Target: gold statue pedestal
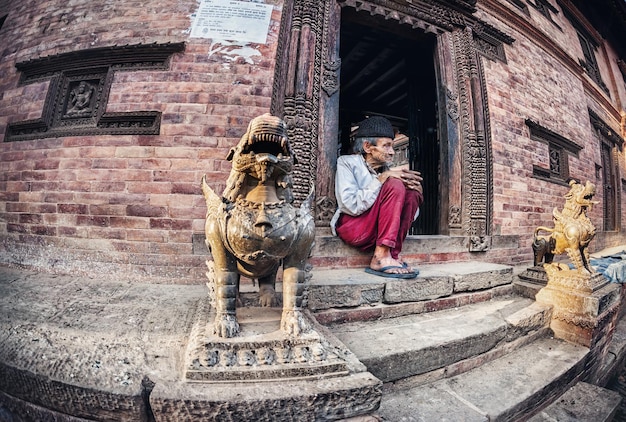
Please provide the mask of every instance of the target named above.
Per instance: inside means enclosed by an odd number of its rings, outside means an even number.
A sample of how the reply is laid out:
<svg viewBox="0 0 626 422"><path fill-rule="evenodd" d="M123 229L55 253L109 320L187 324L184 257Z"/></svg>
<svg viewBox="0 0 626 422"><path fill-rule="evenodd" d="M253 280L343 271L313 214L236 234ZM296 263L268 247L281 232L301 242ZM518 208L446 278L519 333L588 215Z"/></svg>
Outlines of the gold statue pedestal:
<svg viewBox="0 0 626 422"><path fill-rule="evenodd" d="M616 315L620 300L621 286L617 284L612 284L600 273L589 274L570 269L562 264L551 263L544 265L548 280L547 285L536 294L536 301L554 306L550 327L556 337L588 347L593 348L600 346L602 339L613 324L610 323Z"/></svg>

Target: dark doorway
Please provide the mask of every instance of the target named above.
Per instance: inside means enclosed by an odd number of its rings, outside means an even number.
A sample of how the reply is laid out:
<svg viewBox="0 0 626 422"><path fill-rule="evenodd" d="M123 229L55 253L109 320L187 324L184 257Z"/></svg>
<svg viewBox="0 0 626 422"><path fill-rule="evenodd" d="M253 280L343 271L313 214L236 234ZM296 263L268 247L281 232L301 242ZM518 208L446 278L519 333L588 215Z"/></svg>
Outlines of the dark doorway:
<svg viewBox="0 0 626 422"><path fill-rule="evenodd" d="M439 169L441 164L437 117L437 94L434 60L435 36L403 25L344 7L342 11L340 40L341 74L339 116L340 154L350 153L350 133L353 126L367 116L380 115L387 117L399 132L408 136L408 159L410 168L422 172L425 202L420 209L420 216L414 224L410 234L440 234L439 200L440 192Z"/></svg>
<svg viewBox="0 0 626 422"><path fill-rule="evenodd" d="M617 205L616 176L616 171L612 157L612 147L602 141L601 146L602 168L603 194L603 213L604 231L615 231L617 228Z"/></svg>

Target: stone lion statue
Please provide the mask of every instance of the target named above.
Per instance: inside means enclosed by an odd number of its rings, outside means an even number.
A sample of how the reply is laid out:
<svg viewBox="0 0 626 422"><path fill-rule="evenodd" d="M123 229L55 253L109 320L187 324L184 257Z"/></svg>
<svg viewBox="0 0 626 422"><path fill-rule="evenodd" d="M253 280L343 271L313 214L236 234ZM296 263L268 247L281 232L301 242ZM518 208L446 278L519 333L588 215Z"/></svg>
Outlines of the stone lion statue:
<svg viewBox="0 0 626 422"><path fill-rule="evenodd" d="M540 226L535 230L533 243L534 259L534 266L539 265L543 259L546 264L552 263L554 256L566 252L579 273L591 274L595 272L591 266L589 260L588 245L595 235L596 229L586 214L597 201L591 200L595 194L595 185L587 181L584 185L572 179L570 183L570 190L565 196L565 206L561 212L555 207L553 211L554 228ZM539 235L541 231L550 233L547 235Z"/></svg>
<svg viewBox="0 0 626 422"><path fill-rule="evenodd" d="M260 306L273 306L275 302L275 283L278 270L282 262L283 270L283 309L280 328L289 335L297 335L309 329L302 313L302 306L306 278L305 266L314 242L314 223L310 211L310 201L305 201L299 209L293 206L292 186L290 173L296 161L287 138L286 125L280 118L265 114L252 120L237 146L231 150L227 158L232 164L232 169L222 196L218 196L208 185L205 176L202 180L202 189L207 205L207 211L205 228L206 240L214 261L214 273L208 275L214 279L215 309L214 333L221 337L235 337L240 330L236 315L240 274L258 280Z"/></svg>

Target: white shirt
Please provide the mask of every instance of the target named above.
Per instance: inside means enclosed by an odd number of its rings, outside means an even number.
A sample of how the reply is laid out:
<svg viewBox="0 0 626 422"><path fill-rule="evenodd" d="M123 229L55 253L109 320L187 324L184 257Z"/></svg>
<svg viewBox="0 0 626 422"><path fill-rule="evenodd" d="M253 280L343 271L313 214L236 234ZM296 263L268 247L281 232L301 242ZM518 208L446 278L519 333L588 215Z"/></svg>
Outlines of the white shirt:
<svg viewBox="0 0 626 422"><path fill-rule="evenodd" d="M382 184L378 179L376 174L366 162L363 156L359 154L348 155L340 156L337 161L337 168L335 182L335 193L338 205L338 208L330 222L333 235L336 235L335 228L341 213L356 216L360 215L369 209L374 203L380 191Z"/></svg>

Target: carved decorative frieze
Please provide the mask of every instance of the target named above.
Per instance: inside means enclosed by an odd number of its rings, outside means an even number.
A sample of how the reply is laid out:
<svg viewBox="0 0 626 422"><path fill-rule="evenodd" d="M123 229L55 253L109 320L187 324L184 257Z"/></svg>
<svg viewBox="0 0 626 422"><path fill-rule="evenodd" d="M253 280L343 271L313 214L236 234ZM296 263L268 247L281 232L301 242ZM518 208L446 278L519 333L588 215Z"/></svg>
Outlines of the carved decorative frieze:
<svg viewBox="0 0 626 422"><path fill-rule="evenodd" d="M307 199L312 190L313 183L315 179L315 174L317 155L315 146L316 142L312 134L317 132L318 120L318 108L303 94L299 94L291 98L286 98L284 102L284 120L287 125L287 130L288 136L297 159L297 163L293 169L292 176L294 181L293 186L294 203L300 204Z"/></svg>
<svg viewBox="0 0 626 422"><path fill-rule="evenodd" d="M341 60L330 62L325 62L324 65L322 85L322 89L323 89L329 97L336 93L339 89L339 79L341 64Z"/></svg>
<svg viewBox="0 0 626 422"><path fill-rule="evenodd" d="M327 222L331 220L334 214L337 207L336 201L326 196L316 198L315 209L315 215L316 221L323 222L324 226L327 226ZM318 224L321 226L322 224Z"/></svg>
<svg viewBox="0 0 626 422"><path fill-rule="evenodd" d="M277 69L276 75L284 75L289 80L295 80L294 85L287 88L287 93L283 99L273 99L282 102L283 119L287 125L287 132L298 161L293 170L294 188L294 204L298 205L307 199L313 190L315 183L317 168L317 150L319 119L319 99L322 88L321 83L322 51L323 47L322 38L323 30L328 18L329 2L325 2L325 7L321 8L319 2L312 0L298 0L293 3L293 13L290 28L282 28L289 31L291 42L287 42L282 46L286 48L301 37L307 37L307 45L311 46L310 50L298 52L314 60L309 63L315 71L306 75L313 75L311 80L303 74L299 74L289 76L281 69ZM295 72L299 67L285 61L281 62ZM281 109L274 104L272 109Z"/></svg>
<svg viewBox="0 0 626 422"><path fill-rule="evenodd" d="M461 226L462 219L461 215L462 211L460 206L456 205L454 205L450 207L449 214L449 226L452 228L460 228Z"/></svg>
<svg viewBox="0 0 626 422"><path fill-rule="evenodd" d="M458 120L459 116L459 112L458 95L446 87L446 109L449 117L454 120Z"/></svg>
<svg viewBox="0 0 626 422"><path fill-rule="evenodd" d="M21 73L20 85L27 84L38 81L50 79L48 92L41 118L32 120L11 123L7 126L7 130L4 141L17 141L53 137L99 135L159 134L160 125L160 111L147 111L124 113L105 113L107 103L114 72L120 70L167 69L171 55L184 50L184 43L159 45L158 44L100 48L69 53L26 61L15 65Z"/></svg>
<svg viewBox="0 0 626 422"><path fill-rule="evenodd" d="M493 60L498 60L507 63L504 48L502 43L487 34L483 33L474 32L474 41L477 51L484 55L484 56Z"/></svg>
<svg viewBox="0 0 626 422"><path fill-rule="evenodd" d="M218 337L210 332L212 308L208 297L200 302L196 316L197 320L192 328L185 356L184 379L192 382L257 381L268 381L288 378L295 379L314 376L319 378L346 375L349 371L349 367L341 352L322 335L315 331L295 337L286 335L276 330L259 335L257 331L272 330L264 326L270 321L278 326L278 321L268 320L267 316L259 322L246 322L255 327L249 334L245 329L241 336L229 339Z"/></svg>

